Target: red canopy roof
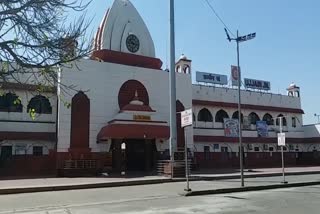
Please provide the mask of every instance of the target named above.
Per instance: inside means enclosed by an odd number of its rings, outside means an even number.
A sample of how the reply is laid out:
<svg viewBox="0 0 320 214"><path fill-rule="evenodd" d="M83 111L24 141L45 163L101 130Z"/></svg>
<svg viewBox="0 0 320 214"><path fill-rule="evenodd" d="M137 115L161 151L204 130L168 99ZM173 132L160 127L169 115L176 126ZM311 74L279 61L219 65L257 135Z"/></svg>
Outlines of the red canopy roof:
<svg viewBox="0 0 320 214"><path fill-rule="evenodd" d="M169 126L154 125L140 124L109 124L101 129L97 137L98 140L115 139L125 139L123 138L132 139L144 139L142 138L151 139L169 139L170 135L170 131Z"/></svg>
<svg viewBox="0 0 320 214"><path fill-rule="evenodd" d="M156 111L152 110L152 108L146 105L140 105L128 104L124 106L121 110L122 111L134 111L149 112L154 112Z"/></svg>

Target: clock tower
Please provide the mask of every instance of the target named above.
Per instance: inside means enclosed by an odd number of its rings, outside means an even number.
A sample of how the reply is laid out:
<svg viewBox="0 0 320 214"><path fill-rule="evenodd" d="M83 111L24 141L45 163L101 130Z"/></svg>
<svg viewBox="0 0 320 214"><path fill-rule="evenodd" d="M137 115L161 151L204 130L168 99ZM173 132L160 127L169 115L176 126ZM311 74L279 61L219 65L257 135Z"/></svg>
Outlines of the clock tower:
<svg viewBox="0 0 320 214"><path fill-rule="evenodd" d="M99 27L94 40L93 50L93 54L91 58L97 60L142 67L160 69L162 65L162 61L155 57L155 49L153 40L147 27L137 10L129 0L114 0L112 7L107 11Z"/></svg>

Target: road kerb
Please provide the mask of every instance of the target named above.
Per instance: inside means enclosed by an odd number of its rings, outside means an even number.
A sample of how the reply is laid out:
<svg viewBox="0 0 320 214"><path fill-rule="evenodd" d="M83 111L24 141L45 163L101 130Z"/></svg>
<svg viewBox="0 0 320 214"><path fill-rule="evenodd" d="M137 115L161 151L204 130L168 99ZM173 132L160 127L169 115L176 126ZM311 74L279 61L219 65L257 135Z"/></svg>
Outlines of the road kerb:
<svg viewBox="0 0 320 214"><path fill-rule="evenodd" d="M0 195L16 194L25 193L45 192L52 191L58 191L77 190L86 189L105 188L120 187L129 186L148 185L165 183L172 182L178 182L183 180L178 179L177 181L173 181L170 179L154 179L152 180L143 180L127 181L115 182L95 183L85 184L63 185L50 186L32 187L24 187L14 188L0 189Z"/></svg>
<svg viewBox="0 0 320 214"><path fill-rule="evenodd" d="M177 178L173 179L167 178L159 178L161 179L143 180L126 181L112 182L90 183L86 184L56 185L49 186L31 187L15 187L3 189L0 189L0 195L16 194L25 193L47 192L52 191L59 191L76 190L87 189L104 188L121 187L128 186L149 185L166 183L177 182L183 182L186 180L183 178ZM208 177L203 177L199 176L190 178L190 181L205 181L222 180L235 179L239 178L239 175L232 175L230 176ZM281 175L278 173L270 173L266 174L245 175L246 178L265 177L272 177ZM308 172L295 172L287 173L288 176L293 175L320 174L320 171ZM221 189L219 190L208 190L209 192L213 191L214 193L209 194L220 194L224 192L229 193L231 189ZM240 190L237 187L234 191L240 192L243 191L255 191L250 189L244 189ZM197 193L191 192L189 196L196 194L200 194L199 191ZM288 187L293 184L288 184L287 188ZM279 186L283 187L283 183ZM279 187L273 187L276 188L281 188ZM261 188L260 186L256 188Z"/></svg>
<svg viewBox="0 0 320 214"><path fill-rule="evenodd" d="M320 181L314 181L310 182L300 182L284 184L274 184L270 185L254 186L241 187L233 188L225 188L209 190L204 190L194 191L186 193L185 193L180 194L187 197L194 196L210 195L221 194L235 193L242 192L254 191L275 189L288 188L298 187L309 186L320 185Z"/></svg>
<svg viewBox="0 0 320 214"><path fill-rule="evenodd" d="M207 181L222 180L235 179L239 179L240 177L240 175L234 175L216 176L211 176L213 177L207 176L203 176L193 175L192 177L195 179ZM246 174L245 173L244 178L249 178L268 177L273 177L282 176L282 172L277 172L275 173L270 173L252 174ZM304 172L287 172L286 175L287 176L307 175L320 174L320 171L308 171Z"/></svg>

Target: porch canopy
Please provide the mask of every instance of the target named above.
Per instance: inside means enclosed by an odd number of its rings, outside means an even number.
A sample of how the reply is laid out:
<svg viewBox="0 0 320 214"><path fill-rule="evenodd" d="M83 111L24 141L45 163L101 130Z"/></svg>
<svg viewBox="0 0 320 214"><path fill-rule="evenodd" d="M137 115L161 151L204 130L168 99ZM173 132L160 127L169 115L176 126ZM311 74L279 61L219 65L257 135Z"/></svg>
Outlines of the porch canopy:
<svg viewBox="0 0 320 214"><path fill-rule="evenodd" d="M170 135L170 131L169 126L165 125L161 125L141 124L126 124L112 123L114 124L109 124L101 129L97 137L99 141L103 141L109 139L126 139L124 138L131 139L169 139Z"/></svg>
<svg viewBox="0 0 320 214"><path fill-rule="evenodd" d="M135 91L135 95L131 102L126 105L120 109L119 113L115 116L113 120L109 121L107 125L102 128L97 136L97 141L105 141L109 139L169 139L170 135L170 129L166 122L149 105L145 105L143 101L140 99L137 91Z"/></svg>

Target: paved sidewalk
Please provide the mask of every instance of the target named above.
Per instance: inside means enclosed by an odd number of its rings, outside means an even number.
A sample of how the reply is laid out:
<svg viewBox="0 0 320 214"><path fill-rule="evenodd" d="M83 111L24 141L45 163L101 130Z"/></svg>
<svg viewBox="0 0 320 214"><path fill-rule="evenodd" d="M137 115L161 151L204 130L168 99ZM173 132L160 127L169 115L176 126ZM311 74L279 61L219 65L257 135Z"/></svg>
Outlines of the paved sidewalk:
<svg viewBox="0 0 320 214"><path fill-rule="evenodd" d="M298 175L286 176L285 179L289 184L283 184L283 176L267 177L245 178L245 187L241 187L240 179L215 180L209 181L202 181L190 182L190 187L192 192L186 194L186 196L194 196L212 194L219 194L237 192L252 191L282 188L293 187L308 186L315 185L320 185L320 174L311 174L307 175Z"/></svg>
<svg viewBox="0 0 320 214"><path fill-rule="evenodd" d="M175 182L181 182L185 179L177 179L171 180L170 178L162 176L146 176L144 177L140 177L116 178L112 177L78 178L45 178L31 179L9 180L0 180L0 194L8 194L21 193L50 191L67 190L78 189L101 188L112 187L129 186L138 185L157 184ZM239 178L239 171L230 172L230 171L221 172L223 171L203 172L204 171L192 174L192 180L201 182L201 180L205 181L216 180L221 180L224 182L228 179L234 179ZM264 177L260 179L266 180L266 177L281 175L281 168L274 168L270 169L254 169L245 172L245 176L253 178L256 177ZM297 167L295 168L290 168L286 169L287 174L292 176L296 175L311 174L320 174L320 167ZM225 186L221 186L221 188L229 187L233 187L232 182ZM235 180L230 180L235 183ZM199 190L204 190L200 188ZM316 178L316 176L312 178Z"/></svg>
<svg viewBox="0 0 320 214"><path fill-rule="evenodd" d="M239 177L240 171L241 170L235 169L222 169L220 170L203 170L192 173L192 176L196 177L200 177L203 179L208 179L213 178L211 179L217 178L215 179L223 178L221 179L234 178ZM273 176L282 175L282 168L262 168L256 169L253 168L249 169L245 169L243 174L247 177L264 176L262 177ZM295 167L285 168L285 170L286 174L290 175L309 174L320 174L320 166L315 166L313 167Z"/></svg>

